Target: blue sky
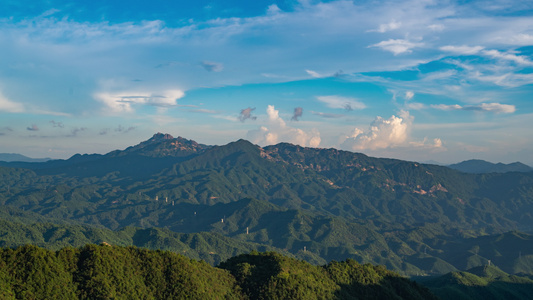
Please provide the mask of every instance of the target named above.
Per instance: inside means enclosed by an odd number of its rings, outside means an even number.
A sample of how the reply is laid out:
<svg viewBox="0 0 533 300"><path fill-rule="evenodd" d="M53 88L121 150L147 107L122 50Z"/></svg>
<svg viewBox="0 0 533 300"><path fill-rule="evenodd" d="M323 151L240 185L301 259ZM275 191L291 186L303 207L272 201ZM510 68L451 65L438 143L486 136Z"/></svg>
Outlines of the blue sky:
<svg viewBox="0 0 533 300"><path fill-rule="evenodd" d="M497 162L521 161L533 165L533 8L533 2L500 0L488 1L314 1L310 0L264 1L102 1L19 1L3 0L0 7L0 152L19 153L32 157L67 158L77 153L105 153L139 143L159 131L213 145L223 144L242 138L263 146L284 141L311 147L334 148L365 153L372 156L450 163L476 158Z"/></svg>

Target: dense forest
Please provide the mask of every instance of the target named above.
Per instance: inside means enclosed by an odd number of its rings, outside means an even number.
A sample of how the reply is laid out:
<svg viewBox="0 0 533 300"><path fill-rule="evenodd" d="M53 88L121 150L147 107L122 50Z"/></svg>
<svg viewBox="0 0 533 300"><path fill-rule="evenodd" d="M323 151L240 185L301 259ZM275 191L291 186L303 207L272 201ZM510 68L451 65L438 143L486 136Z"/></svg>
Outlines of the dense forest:
<svg viewBox="0 0 533 300"><path fill-rule="evenodd" d="M361 265L354 261L334 262L324 266L314 266L306 262L286 257L274 252L261 253L255 252L234 257L215 268L202 261L193 260L169 251L149 250L132 247L104 245L89 245L79 248L66 247L55 252L34 246L25 246L14 249L0 248L0 298L5 299L438 299L425 288L382 267L377 267L367 264Z"/></svg>
<svg viewBox="0 0 533 300"><path fill-rule="evenodd" d="M486 265L472 268L466 271L462 271L452 272L436 278L419 278L420 282L431 290L436 295L442 299L465 300L474 300L478 299L491 300L518 300L533 299L533 277L522 274L520 275L510 275L495 266Z"/></svg>

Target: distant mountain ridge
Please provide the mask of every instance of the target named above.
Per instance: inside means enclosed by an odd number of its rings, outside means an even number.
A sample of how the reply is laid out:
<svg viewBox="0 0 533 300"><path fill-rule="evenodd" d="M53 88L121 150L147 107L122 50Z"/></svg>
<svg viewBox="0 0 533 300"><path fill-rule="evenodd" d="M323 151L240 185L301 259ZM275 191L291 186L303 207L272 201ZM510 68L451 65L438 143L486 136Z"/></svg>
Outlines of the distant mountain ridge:
<svg viewBox="0 0 533 300"><path fill-rule="evenodd" d="M529 172L533 171L533 168L524 164L520 162L516 162L508 164L498 163L493 163L482 160L477 159L473 159L450 165L447 166L456 170L467 173L475 173L479 174L486 173L495 173L518 172Z"/></svg>
<svg viewBox="0 0 533 300"><path fill-rule="evenodd" d="M52 159L50 158L31 158L20 154L12 153L0 153L0 161L11 162L44 162L50 160Z"/></svg>
<svg viewBox="0 0 533 300"><path fill-rule="evenodd" d="M131 146L123 150L115 150L105 154L76 154L65 160L61 159L42 162L22 162L18 161L4 162L0 161L0 166L4 166L36 170L40 170L41 174L56 174L61 173L73 176L90 176L117 171L124 176L136 177L144 177L153 175L153 173L171 165L191 158L204 152L212 147L205 145L180 137L175 138L168 134L156 133L149 139L134 146Z"/></svg>

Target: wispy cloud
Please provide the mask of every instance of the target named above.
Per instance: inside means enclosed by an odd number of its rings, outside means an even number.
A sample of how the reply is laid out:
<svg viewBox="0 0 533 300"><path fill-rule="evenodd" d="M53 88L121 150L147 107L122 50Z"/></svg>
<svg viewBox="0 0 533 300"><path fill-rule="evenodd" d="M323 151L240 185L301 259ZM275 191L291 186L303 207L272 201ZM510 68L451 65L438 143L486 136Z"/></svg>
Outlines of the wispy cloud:
<svg viewBox="0 0 533 300"><path fill-rule="evenodd" d="M106 92L96 93L94 96L95 99L101 102L109 109L113 112L133 112L135 105L147 105L165 108L168 107L177 106L177 100L184 96L184 92L180 90L168 90L160 93L138 93L132 92L112 93Z"/></svg>
<svg viewBox="0 0 533 300"><path fill-rule="evenodd" d="M311 113L318 116L325 118L342 118L346 116L342 114L338 114L330 113L320 112L312 111Z"/></svg>
<svg viewBox="0 0 533 300"><path fill-rule="evenodd" d="M425 44L417 42L413 42L403 39L388 39L390 40L380 42L376 44L371 45L368 47L375 47L380 48L383 50L391 52L396 55L407 53L411 53L413 48L421 47Z"/></svg>
<svg viewBox="0 0 533 300"><path fill-rule="evenodd" d="M306 69L305 72L309 75L314 78L324 78L331 77L340 78L344 76L345 74L342 70L334 71L336 72L324 73L320 73L312 70Z"/></svg>
<svg viewBox="0 0 533 300"><path fill-rule="evenodd" d="M391 22L384 24L380 24L378 28L376 29L368 30L368 32L376 32L383 33L397 29L401 27L402 23L394 20L391 21Z"/></svg>
<svg viewBox="0 0 533 300"><path fill-rule="evenodd" d="M455 110L478 111L488 112L501 113L505 113L507 114L516 112L516 107L513 105L504 104L496 103L482 103L478 105L472 105L462 106L457 104L453 105L446 105L442 104L436 105L431 105L433 108L441 110Z"/></svg>
<svg viewBox="0 0 533 300"><path fill-rule="evenodd" d="M221 72L223 69L224 68L222 63L220 63L209 61L203 61L201 64L204 69L210 72Z"/></svg>
<svg viewBox="0 0 533 300"><path fill-rule="evenodd" d="M525 56L521 55L517 55L514 53L505 52L501 52L497 50L484 50L483 54L493 58L514 62L520 65L529 66L533 66L533 61L532 61Z"/></svg>
<svg viewBox="0 0 533 300"><path fill-rule="evenodd" d="M3 111L11 113L21 113L25 111L25 109L23 105L19 103L15 102L12 101L8 99L0 92L0 111Z"/></svg>
<svg viewBox="0 0 533 300"><path fill-rule="evenodd" d="M404 108L410 110L422 110L426 108L427 107L424 103L416 102L409 102L407 103L406 103Z"/></svg>
<svg viewBox="0 0 533 300"><path fill-rule="evenodd" d="M517 45L522 45L526 46L529 45L533 45L533 34L520 33L509 37L505 37L504 40L512 44Z"/></svg>
<svg viewBox="0 0 533 300"><path fill-rule="evenodd" d="M89 81L104 78L116 79L142 70L147 91L173 89L172 84L178 82L182 91L203 86L237 85L252 82L295 80L305 75L290 70L302 70L301 65L306 66L308 76L319 77L333 73L340 65L347 74L357 71L414 67L421 61L434 58L430 50L442 49L461 51L479 51L489 40L494 44L493 25L515 30L511 37L523 44L531 39L532 33L526 30L531 22L521 17L504 24L497 16L469 15L469 4L446 3L435 5L421 1L392 2L385 5L372 2L354 3L347 1L313 2L295 4L295 10L283 11L273 4L263 15L244 18L226 18L220 17L205 21L191 20L190 24L171 26L163 20L118 23L114 22L78 22L72 18L59 18L60 12L14 23L3 23L2 38L10 53L18 53L16 61L35 61L31 74L40 74L34 68L42 66L44 71L52 65L62 71L66 79L74 80L77 74L87 74ZM198 64L205 70L213 72L222 71L225 65L232 65L232 77L208 76L198 70ZM185 61L200 63L185 63L171 59L161 64L159 53L171 53ZM116 90L85 91L85 95L107 93L115 97ZM112 103L111 107L120 111L130 110L131 106ZM378 48L393 53L397 58L374 52L372 48ZM430 54L405 55L419 48ZM50 110L58 110L62 101L56 100ZM118 91L131 91L136 82L131 82L131 86L123 87ZM388 34L394 30L394 38L383 39L383 33ZM470 37L475 46L450 46L467 44ZM19 111L25 107L10 106L11 110ZM24 104L37 101L27 97ZM372 59L352 59L355 57L372 57ZM14 37L26 37L23 43ZM321 55L333 51L339 55ZM158 68L144 69L147 64ZM175 65L180 68L163 68ZM301 49L308 49L303 56ZM476 26L467 26L475 21ZM204 60L207 55L213 60ZM224 56L224 65L219 60Z"/></svg>
<svg viewBox="0 0 533 300"><path fill-rule="evenodd" d="M200 109L188 110L191 112L198 113L211 114L215 114L219 113L219 112L215 110L206 109L202 109L198 108Z"/></svg>
<svg viewBox="0 0 533 300"><path fill-rule="evenodd" d="M459 46L447 45L439 48L440 50L453 53L455 54L464 55L472 55L477 54L485 48L481 46L469 46L463 45Z"/></svg>
<svg viewBox="0 0 533 300"><path fill-rule="evenodd" d="M305 72L311 76L315 78L320 78L324 76L322 75L317 72L312 70L307 70L306 68Z"/></svg>
<svg viewBox="0 0 533 300"><path fill-rule="evenodd" d="M356 110L360 110L366 108L366 105L354 98L334 95L328 96L319 96L315 97L321 102L325 103L328 107L333 108L343 109L349 111Z"/></svg>

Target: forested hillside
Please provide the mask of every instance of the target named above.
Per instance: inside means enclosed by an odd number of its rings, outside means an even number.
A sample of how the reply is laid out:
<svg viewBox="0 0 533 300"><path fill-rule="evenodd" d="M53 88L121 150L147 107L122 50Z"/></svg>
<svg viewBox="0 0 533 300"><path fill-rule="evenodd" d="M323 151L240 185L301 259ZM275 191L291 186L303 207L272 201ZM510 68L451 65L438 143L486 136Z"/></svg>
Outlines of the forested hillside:
<svg viewBox="0 0 533 300"><path fill-rule="evenodd" d="M512 300L533 299L533 277L521 275L521 276L507 274L495 266L486 265L473 268L466 271L450 273L437 278L426 280L421 279L421 282L440 298L444 300L474 300L478 299L493 300Z"/></svg>
<svg viewBox="0 0 533 300"><path fill-rule="evenodd" d="M0 168L0 212L6 228L0 240L6 247L32 243L53 249L69 245L80 246L87 242L98 243L108 240L116 244L168 249L215 264L232 256L252 250L272 250L281 251L316 264L352 259L362 263L380 264L407 275L426 274L442 274L486 264L489 259L509 273L524 272L533 274L533 250L529 233L533 227L533 173L467 174L444 167L390 159L371 158L363 154L331 149L306 148L289 144L280 144L263 148L241 140L222 146L209 146L163 134L158 134L135 146L101 155L76 155L67 160L55 160L39 163L4 162Z"/></svg>
<svg viewBox="0 0 533 300"><path fill-rule="evenodd" d="M234 257L217 268L211 266L204 262L193 260L169 251L153 251L130 247L102 245L90 245L80 248L67 247L55 252L32 246L26 246L14 249L0 248L0 298L5 299L352 299L360 297L378 299L437 299L427 289L386 269L369 265L361 265L354 261L336 262L320 267L273 253L254 253Z"/></svg>

